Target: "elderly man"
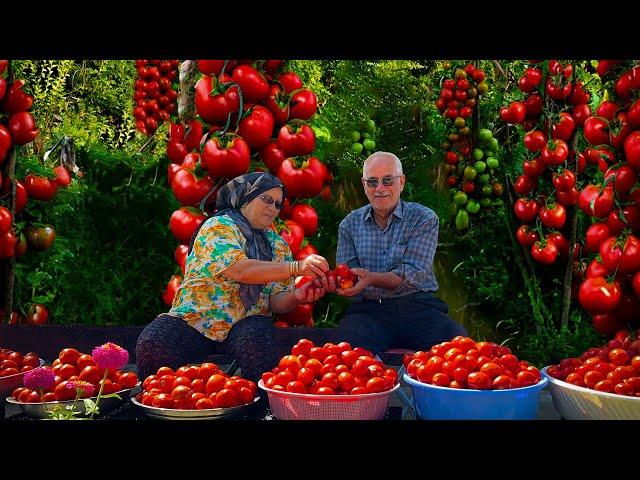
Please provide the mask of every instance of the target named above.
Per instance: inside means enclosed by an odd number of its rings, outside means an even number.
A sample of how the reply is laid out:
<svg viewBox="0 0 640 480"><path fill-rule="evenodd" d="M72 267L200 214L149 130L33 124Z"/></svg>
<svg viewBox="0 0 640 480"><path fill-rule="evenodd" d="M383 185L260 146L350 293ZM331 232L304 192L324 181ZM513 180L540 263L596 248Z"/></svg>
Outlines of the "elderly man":
<svg viewBox="0 0 640 480"><path fill-rule="evenodd" d="M437 343L449 340L456 335L467 335L466 330L447 316L448 305L433 294L439 289L432 266L437 245L439 220L434 211L422 205L401 200L400 196L405 184L405 178L399 158L392 153L379 151L369 156L364 162L362 182L369 204L352 212L340 223L336 262L348 264L359 279L352 288L336 289L339 294L353 297L354 301L339 325L340 337L354 345L359 345L378 353L393 348L407 348L415 350L425 350Z"/></svg>

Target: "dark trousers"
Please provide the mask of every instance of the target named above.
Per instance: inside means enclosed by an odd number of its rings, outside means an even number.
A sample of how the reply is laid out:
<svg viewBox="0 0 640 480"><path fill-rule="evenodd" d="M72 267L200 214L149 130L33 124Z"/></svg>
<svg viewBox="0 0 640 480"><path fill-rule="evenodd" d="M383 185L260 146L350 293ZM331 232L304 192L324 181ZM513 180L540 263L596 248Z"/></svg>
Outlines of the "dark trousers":
<svg viewBox="0 0 640 480"><path fill-rule="evenodd" d="M350 343L353 347L360 346L377 353L393 348L405 348L415 350L427 350L433 345L449 340L457 335L469 336L466 329L447 316L448 305L430 292L419 292L414 294L382 300L382 302L369 300L354 303L348 308L346 316L340 321L338 328L341 338Z"/></svg>
<svg viewBox="0 0 640 480"><path fill-rule="evenodd" d="M142 379L156 372L159 367L166 366L175 369L188 364L202 363L204 358L208 355L223 354L236 359L241 370L242 377L257 382L263 372L270 370L277 365L278 361L275 345L273 320L266 316L249 316L235 323L224 341L220 342L209 339L180 318L162 314L157 317L144 328L137 340L136 353L138 376Z"/></svg>

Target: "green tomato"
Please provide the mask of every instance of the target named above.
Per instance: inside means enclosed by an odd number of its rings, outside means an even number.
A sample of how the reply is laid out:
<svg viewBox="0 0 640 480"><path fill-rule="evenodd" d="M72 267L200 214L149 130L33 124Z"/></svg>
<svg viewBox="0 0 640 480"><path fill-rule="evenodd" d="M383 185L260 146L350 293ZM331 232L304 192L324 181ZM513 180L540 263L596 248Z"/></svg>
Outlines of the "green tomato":
<svg viewBox="0 0 640 480"><path fill-rule="evenodd" d="M490 196L493 192L493 189L491 185L484 185L482 188L482 195L486 196Z"/></svg>
<svg viewBox="0 0 640 480"><path fill-rule="evenodd" d="M478 148L474 148L473 151L473 156L474 160L478 161L483 159L482 158L484 157L484 153L482 149Z"/></svg>
<svg viewBox="0 0 640 480"><path fill-rule="evenodd" d="M502 199L501 198L497 198L492 201L492 205L495 206L499 207L504 205L504 203Z"/></svg>
<svg viewBox="0 0 640 480"><path fill-rule="evenodd" d="M497 153L499 148L499 144L497 139L496 138L492 138L489 143L489 149L492 151Z"/></svg>
<svg viewBox="0 0 640 480"><path fill-rule="evenodd" d="M486 208L490 206L491 205L491 201L490 198L486 197L484 197L479 200L481 207Z"/></svg>
<svg viewBox="0 0 640 480"><path fill-rule="evenodd" d="M457 212L455 219L455 223L456 229L457 231L461 231L467 229L469 225L469 217L468 212L462 209Z"/></svg>
<svg viewBox="0 0 640 480"><path fill-rule="evenodd" d="M363 150L363 144L358 142L356 142L352 144L352 151L357 154L361 154Z"/></svg>
<svg viewBox="0 0 640 480"><path fill-rule="evenodd" d="M483 161L479 160L474 163L474 167L477 171L478 173L482 173L486 170L487 166L487 164Z"/></svg>
<svg viewBox="0 0 640 480"><path fill-rule="evenodd" d="M364 148L369 151L373 151L374 150L376 146L375 142L371 139L365 139L363 143L364 144Z"/></svg>
<svg viewBox="0 0 640 480"><path fill-rule="evenodd" d="M475 200L473 199L469 199L465 207L466 211L467 211L471 214L475 214L479 212L480 208L480 204Z"/></svg>
<svg viewBox="0 0 640 480"><path fill-rule="evenodd" d="M483 174L478 177L478 183L481 185L485 185L489 184L490 179L490 175L487 173Z"/></svg>
<svg viewBox="0 0 640 480"><path fill-rule="evenodd" d="M361 136L360 132L355 130L351 132L351 138L353 142L357 142L360 140Z"/></svg>
<svg viewBox="0 0 640 480"><path fill-rule="evenodd" d="M363 132L362 134L362 138L364 139L368 139L372 138L372 135L368 132Z"/></svg>
<svg viewBox="0 0 640 480"><path fill-rule="evenodd" d="M465 204L466 203L468 198L466 193L462 191L456 191L453 197L454 203L461 206Z"/></svg>
<svg viewBox="0 0 640 480"><path fill-rule="evenodd" d="M491 169L495 169L498 168L499 164L499 162L497 158L493 157L489 157L486 161L487 166Z"/></svg>
<svg viewBox="0 0 640 480"><path fill-rule="evenodd" d="M376 125L374 120L370 119L367 119L364 126L365 130L366 131L372 134L375 133L376 129Z"/></svg>
<svg viewBox="0 0 640 480"><path fill-rule="evenodd" d="M478 137L481 142L488 142L493 136L491 131L483 128L484 129L480 129L478 133Z"/></svg>
<svg viewBox="0 0 640 480"><path fill-rule="evenodd" d="M466 180L473 181L476 177L478 173L478 172L475 168L471 166L467 166L464 170L464 177Z"/></svg>

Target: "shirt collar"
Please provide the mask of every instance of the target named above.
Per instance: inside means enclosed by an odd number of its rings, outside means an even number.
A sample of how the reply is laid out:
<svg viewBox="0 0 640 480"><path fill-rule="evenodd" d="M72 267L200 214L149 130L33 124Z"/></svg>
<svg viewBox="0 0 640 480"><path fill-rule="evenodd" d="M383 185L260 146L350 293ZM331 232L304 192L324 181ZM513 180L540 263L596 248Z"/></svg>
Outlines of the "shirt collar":
<svg viewBox="0 0 640 480"><path fill-rule="evenodd" d="M394 215L398 218L403 218L404 202L400 200L390 215ZM365 223L368 219L369 220L373 221L372 213L373 211L370 203L365 210L364 219L363 219Z"/></svg>

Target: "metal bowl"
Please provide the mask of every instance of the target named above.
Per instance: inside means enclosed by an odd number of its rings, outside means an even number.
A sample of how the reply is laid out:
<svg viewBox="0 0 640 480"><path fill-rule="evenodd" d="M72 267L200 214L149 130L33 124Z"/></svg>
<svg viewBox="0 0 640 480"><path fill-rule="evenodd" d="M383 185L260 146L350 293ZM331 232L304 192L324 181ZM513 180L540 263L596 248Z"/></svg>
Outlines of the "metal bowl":
<svg viewBox="0 0 640 480"><path fill-rule="evenodd" d="M8 395L10 396L15 389L19 387L23 386L23 379L26 372L20 372L20 373L3 377L0 377L0 399ZM40 364L38 368L43 366L45 362L44 359L40 358Z"/></svg>
<svg viewBox="0 0 640 480"><path fill-rule="evenodd" d="M233 418L240 416L249 411L249 409L259 401L260 397L255 397L252 403L226 408L220 408L193 410L179 409L161 408L144 405L138 401L137 397L131 396L131 402L138 407L143 410L148 417L161 420L217 420Z"/></svg>
<svg viewBox="0 0 640 480"><path fill-rule="evenodd" d="M18 402L11 397L7 397L6 401L11 404L20 406L23 413L33 418L40 419L46 418L47 411L53 411L54 408L59 405L63 407L72 406L74 402L73 400L65 401L57 401L30 403ZM99 405L99 411L98 416L109 412L120 406L130 395L132 391L140 385L140 381L136 386L131 388L121 390L116 393L122 398L120 399L113 397L105 398L101 398ZM80 419L85 415L85 405L81 398L76 403L74 410L80 413ZM95 401L98 397L96 396L90 398Z"/></svg>

